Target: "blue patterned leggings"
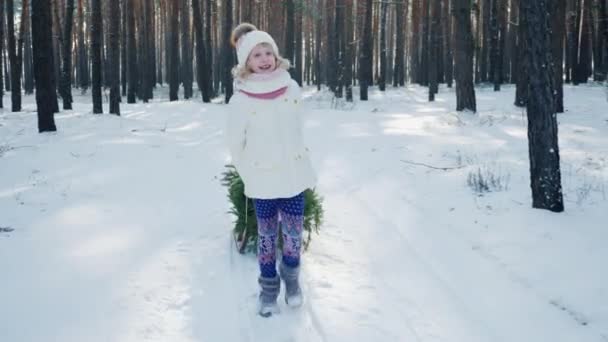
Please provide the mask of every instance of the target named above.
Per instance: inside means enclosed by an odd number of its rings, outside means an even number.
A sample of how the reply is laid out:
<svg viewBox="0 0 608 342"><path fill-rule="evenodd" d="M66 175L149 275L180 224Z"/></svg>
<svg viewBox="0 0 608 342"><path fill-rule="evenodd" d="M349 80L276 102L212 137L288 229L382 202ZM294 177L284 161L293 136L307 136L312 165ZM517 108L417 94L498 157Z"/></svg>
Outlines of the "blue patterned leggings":
<svg viewBox="0 0 608 342"><path fill-rule="evenodd" d="M283 240L283 254L282 258L283 262L286 266L295 267L299 265L302 239L302 233L304 213L304 193L301 193L291 198L267 199L253 199L256 213L258 229L258 260L262 277L274 277L277 275L276 268L276 246L280 221Z"/></svg>

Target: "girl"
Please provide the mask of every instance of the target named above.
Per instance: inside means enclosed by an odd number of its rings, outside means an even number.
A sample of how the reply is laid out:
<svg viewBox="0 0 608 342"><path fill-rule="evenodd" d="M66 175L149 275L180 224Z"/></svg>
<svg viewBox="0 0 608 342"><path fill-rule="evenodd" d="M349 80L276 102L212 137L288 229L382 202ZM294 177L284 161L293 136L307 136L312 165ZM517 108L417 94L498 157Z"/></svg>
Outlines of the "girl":
<svg viewBox="0 0 608 342"><path fill-rule="evenodd" d="M233 70L235 93L230 102L232 107L229 112L227 132L232 161L244 183L246 196L253 198L258 228L258 259L260 270L258 281L261 288L258 304L258 311L261 316L268 317L278 312L277 298L280 290L280 275L285 285L285 300L288 306L295 307L302 304L302 295L298 280L304 209L304 196L303 191L314 186L316 179L308 154L308 150L303 143L300 110L301 91L288 72L290 62L280 56L275 42L269 34L248 23L243 23L233 30L231 40L237 51L238 64ZM280 226L283 239L283 248L278 275L276 268L276 244Z"/></svg>

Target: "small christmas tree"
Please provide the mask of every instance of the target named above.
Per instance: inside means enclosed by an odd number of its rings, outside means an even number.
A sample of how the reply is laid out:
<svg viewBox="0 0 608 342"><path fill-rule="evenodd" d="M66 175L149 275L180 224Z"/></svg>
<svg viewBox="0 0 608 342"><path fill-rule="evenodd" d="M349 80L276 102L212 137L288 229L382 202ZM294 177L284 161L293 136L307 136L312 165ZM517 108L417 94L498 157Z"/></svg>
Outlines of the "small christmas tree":
<svg viewBox="0 0 608 342"><path fill-rule="evenodd" d="M228 188L228 197L232 206L229 212L236 217L235 225L233 231L237 247L240 253L253 252L257 250L257 222L252 199L246 197L244 193L244 185L234 166L227 164L227 170L223 173L222 184ZM322 198L313 190L305 190L305 200L303 233L306 235L304 239L304 249L307 249L311 241L313 232L318 233L321 225L323 217Z"/></svg>

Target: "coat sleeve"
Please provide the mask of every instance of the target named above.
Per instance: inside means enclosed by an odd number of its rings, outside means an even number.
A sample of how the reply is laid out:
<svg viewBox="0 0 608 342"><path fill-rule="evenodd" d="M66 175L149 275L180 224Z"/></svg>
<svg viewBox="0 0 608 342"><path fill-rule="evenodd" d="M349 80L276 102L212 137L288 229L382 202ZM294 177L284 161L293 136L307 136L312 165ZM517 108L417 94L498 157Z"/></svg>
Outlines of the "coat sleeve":
<svg viewBox="0 0 608 342"><path fill-rule="evenodd" d="M226 123L226 139L233 165L237 167L241 159L242 153L247 143L247 133L248 123L246 114L241 103L240 95L235 94L230 102Z"/></svg>

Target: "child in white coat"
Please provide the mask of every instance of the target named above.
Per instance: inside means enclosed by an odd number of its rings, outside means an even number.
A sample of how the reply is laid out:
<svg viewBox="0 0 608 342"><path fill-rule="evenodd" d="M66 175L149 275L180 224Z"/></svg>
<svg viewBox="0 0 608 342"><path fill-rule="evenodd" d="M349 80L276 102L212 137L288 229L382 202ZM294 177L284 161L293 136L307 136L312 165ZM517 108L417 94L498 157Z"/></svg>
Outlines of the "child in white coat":
<svg viewBox="0 0 608 342"><path fill-rule="evenodd" d="M278 312L277 298L280 291L280 277L285 282L285 300L288 306L299 306L302 302L301 288L298 281L304 212L304 191L315 186L316 177L303 141L300 114L301 91L299 86L288 74L289 62L280 56L276 43L269 34L248 23L243 23L234 29L231 40L237 51L238 65L233 69L235 92L230 102L227 132L232 162L245 184L245 195L253 199L258 224L258 259L260 270L258 281L261 287L258 310L260 315L267 317ZM283 246L278 275L276 267L276 245L280 227L283 239Z"/></svg>

